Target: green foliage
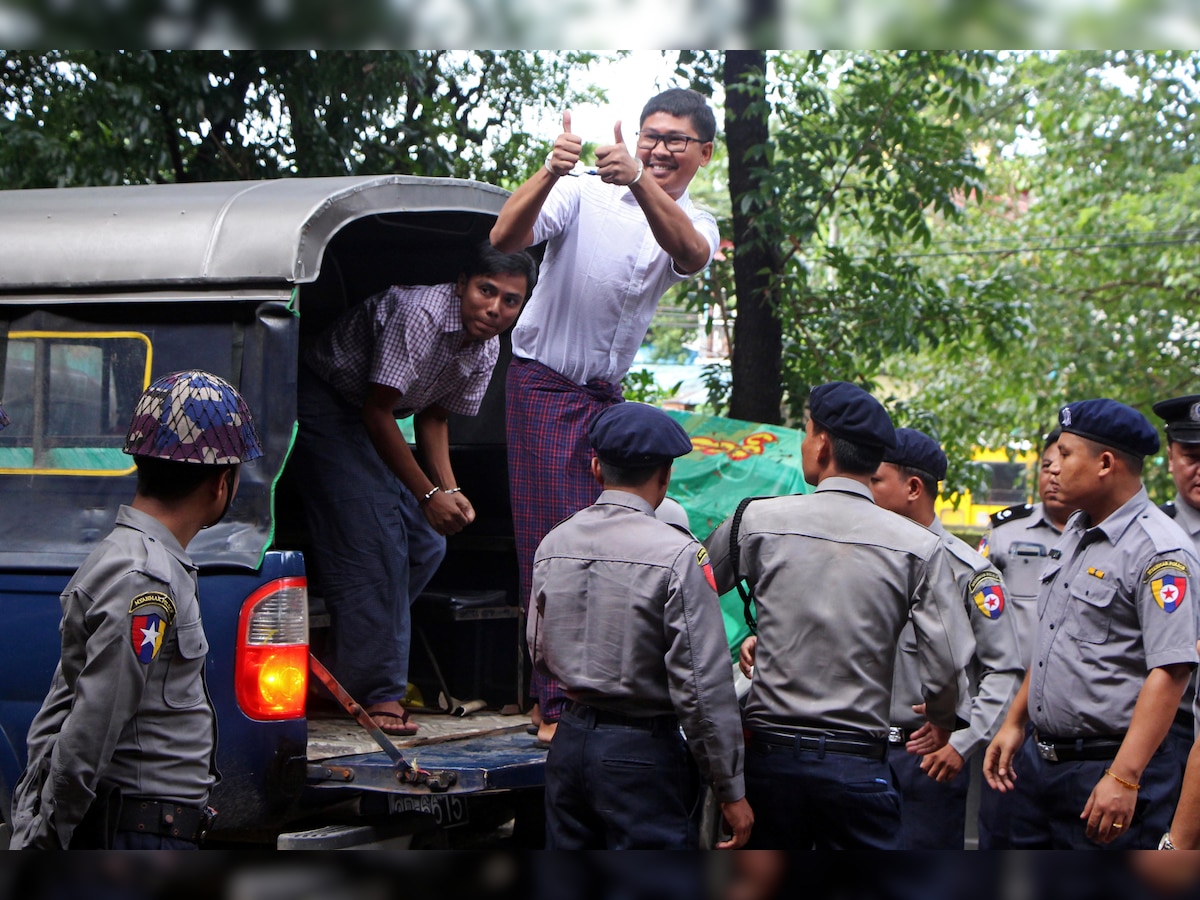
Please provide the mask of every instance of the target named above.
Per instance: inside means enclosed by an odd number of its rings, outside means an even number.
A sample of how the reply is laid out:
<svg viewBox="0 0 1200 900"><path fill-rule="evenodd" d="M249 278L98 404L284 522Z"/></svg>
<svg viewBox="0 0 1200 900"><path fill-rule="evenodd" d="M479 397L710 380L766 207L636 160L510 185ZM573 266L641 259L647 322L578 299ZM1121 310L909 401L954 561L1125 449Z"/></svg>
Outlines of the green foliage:
<svg viewBox="0 0 1200 900"><path fill-rule="evenodd" d="M684 344L693 337L693 330L677 327L659 325L652 327L648 330L645 343L649 343L651 350L651 361L658 363L686 363L693 353Z"/></svg>
<svg viewBox="0 0 1200 900"><path fill-rule="evenodd" d="M808 53L775 56L774 76L759 102L769 104L772 120L770 142L753 148L741 162L751 170L754 188L734 198L735 207L750 217L748 233L737 236L737 249L783 234L783 244L770 247L772 294L783 333L783 377L792 416L799 419L811 385L838 378L873 385L890 355L954 344L965 330L975 330L992 345L1012 337L1019 327L1011 281L1003 278L938 278L911 256L914 246L930 246L937 220L959 218L970 195L981 187L983 171L972 153L967 123L983 90L989 54L973 52Z"/></svg>
<svg viewBox="0 0 1200 900"><path fill-rule="evenodd" d="M542 160L548 140L524 132L525 118L537 110L557 110L581 97L568 88L568 74L596 60L586 53L541 54L518 51L255 51L57 51L41 53L0 52L0 186L22 187L272 178L286 175L411 174L475 177L497 182L517 180Z"/></svg>
<svg viewBox="0 0 1200 900"><path fill-rule="evenodd" d="M623 395L626 400L658 405L674 396L683 383L679 382L672 387L666 390L661 389L656 382L653 373L646 369L629 371L622 382Z"/></svg>
<svg viewBox="0 0 1200 900"><path fill-rule="evenodd" d="M917 353L897 354L885 362L886 373L907 399L905 409L917 409L953 440L951 481L958 476L972 446L1001 447L1012 441L1033 441L1053 426L1059 406L1086 397L1109 396L1136 407L1159 425L1149 406L1158 399L1195 391L1200 378L1200 283L1196 269L1196 245L1200 238L1200 149L1195 128L1197 55L1127 53L1115 51L1024 55L1001 59L990 80L994 86L975 136L986 159L989 190L966 216L939 224L936 245L945 254L922 259L923 267L944 279L1002 280L1012 284L1021 302L1012 309L1021 338L997 344L970 327L952 344L922 341ZM1156 499L1165 500L1174 492L1163 466L1147 465L1147 480Z"/></svg>

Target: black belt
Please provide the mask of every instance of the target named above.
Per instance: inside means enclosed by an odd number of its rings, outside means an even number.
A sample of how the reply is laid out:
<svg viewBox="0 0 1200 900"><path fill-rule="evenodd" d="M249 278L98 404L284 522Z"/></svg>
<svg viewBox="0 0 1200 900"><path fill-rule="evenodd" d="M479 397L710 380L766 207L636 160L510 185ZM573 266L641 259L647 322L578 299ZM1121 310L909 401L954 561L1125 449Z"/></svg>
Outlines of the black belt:
<svg viewBox="0 0 1200 900"><path fill-rule="evenodd" d="M888 744L886 740L853 733L838 732L792 733L776 732L759 729L751 729L746 733L750 742L783 747L795 750L850 755L870 758L882 761L886 759Z"/></svg>
<svg viewBox="0 0 1200 900"><path fill-rule="evenodd" d="M210 808L198 808L140 798L124 798L117 830L170 837L199 844L210 828L216 812Z"/></svg>
<svg viewBox="0 0 1200 900"><path fill-rule="evenodd" d="M582 720L590 727L607 725L633 728L650 731L677 731L679 727L678 718L672 714L636 717L604 710L576 701L569 701L565 708L568 713Z"/></svg>
<svg viewBox="0 0 1200 900"><path fill-rule="evenodd" d="M1038 755L1044 760L1051 762L1086 761L1096 761L1113 759L1120 748L1125 735L1114 735L1074 738L1039 734L1035 729L1033 737Z"/></svg>

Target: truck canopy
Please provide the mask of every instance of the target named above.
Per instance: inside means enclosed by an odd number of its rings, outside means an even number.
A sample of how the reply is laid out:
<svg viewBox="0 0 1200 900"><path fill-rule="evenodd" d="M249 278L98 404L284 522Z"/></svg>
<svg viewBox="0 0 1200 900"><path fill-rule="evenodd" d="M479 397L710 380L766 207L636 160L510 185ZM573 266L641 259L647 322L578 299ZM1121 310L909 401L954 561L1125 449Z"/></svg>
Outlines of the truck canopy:
<svg viewBox="0 0 1200 900"><path fill-rule="evenodd" d="M317 280L329 241L348 224L368 220L368 230L389 231L397 213L497 213L508 193L498 187L470 181L395 175L366 177L333 177L260 181L49 189L0 192L0 292L44 294L49 291L93 290L118 286L148 288L224 284L303 284Z"/></svg>
<svg viewBox="0 0 1200 900"><path fill-rule="evenodd" d="M486 236L508 193L492 185L447 178L372 176L236 182L0 191L0 405L12 421L0 430L0 509L38 511L34 516L0 516L0 566L38 570L74 570L111 526L118 506L134 496L132 459L120 452L130 415L140 391L163 373L200 367L227 379L242 391L254 414L266 456L243 468L241 490L225 521L198 536L188 550L198 563L256 569L274 540L278 523L274 494L294 437L298 352L306 334L314 334L346 309L391 284L434 284L455 279L468 249Z"/></svg>

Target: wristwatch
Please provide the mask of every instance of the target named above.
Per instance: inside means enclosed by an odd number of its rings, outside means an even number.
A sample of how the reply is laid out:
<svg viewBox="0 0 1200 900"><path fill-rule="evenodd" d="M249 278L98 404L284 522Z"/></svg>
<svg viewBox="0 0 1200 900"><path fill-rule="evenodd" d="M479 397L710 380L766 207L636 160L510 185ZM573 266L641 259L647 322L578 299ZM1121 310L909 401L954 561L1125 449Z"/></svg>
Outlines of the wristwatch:
<svg viewBox="0 0 1200 900"><path fill-rule="evenodd" d="M1157 849L1162 850L1175 850L1177 849L1171 840L1170 831L1164 833L1158 845Z"/></svg>

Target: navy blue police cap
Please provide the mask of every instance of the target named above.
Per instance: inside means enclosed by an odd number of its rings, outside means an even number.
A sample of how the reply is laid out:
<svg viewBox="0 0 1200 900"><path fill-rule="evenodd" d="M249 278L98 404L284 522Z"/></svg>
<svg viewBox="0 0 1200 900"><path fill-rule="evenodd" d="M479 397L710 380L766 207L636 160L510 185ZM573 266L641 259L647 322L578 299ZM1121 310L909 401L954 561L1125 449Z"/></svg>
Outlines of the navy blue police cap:
<svg viewBox="0 0 1200 900"><path fill-rule="evenodd" d="M881 404L862 388L846 382L836 381L817 386L812 389L809 400L810 415L822 428L839 437L864 445L888 448L894 447L896 443L895 429L889 416Z"/></svg>
<svg viewBox="0 0 1200 900"><path fill-rule="evenodd" d="M1193 394L1160 401L1153 405L1153 411L1166 422L1166 431L1168 439L1175 442L1189 444L1200 443L1200 394Z"/></svg>
<svg viewBox="0 0 1200 900"><path fill-rule="evenodd" d="M1073 434L1138 457L1145 457L1158 451L1160 444L1156 430L1140 412L1126 405L1111 399L1101 398L1086 400L1064 406L1059 410L1059 423L1063 432Z"/></svg>
<svg viewBox="0 0 1200 900"><path fill-rule="evenodd" d="M947 467L947 457L937 442L921 431L909 428L900 428L895 430L896 446L885 451L882 461L901 466L921 470L940 482L945 478Z"/></svg>
<svg viewBox="0 0 1200 900"><path fill-rule="evenodd" d="M602 463L625 468L633 468L661 465L692 451L691 439L681 425L661 409L639 402L622 402L606 408L592 420L588 431L589 443Z"/></svg>

